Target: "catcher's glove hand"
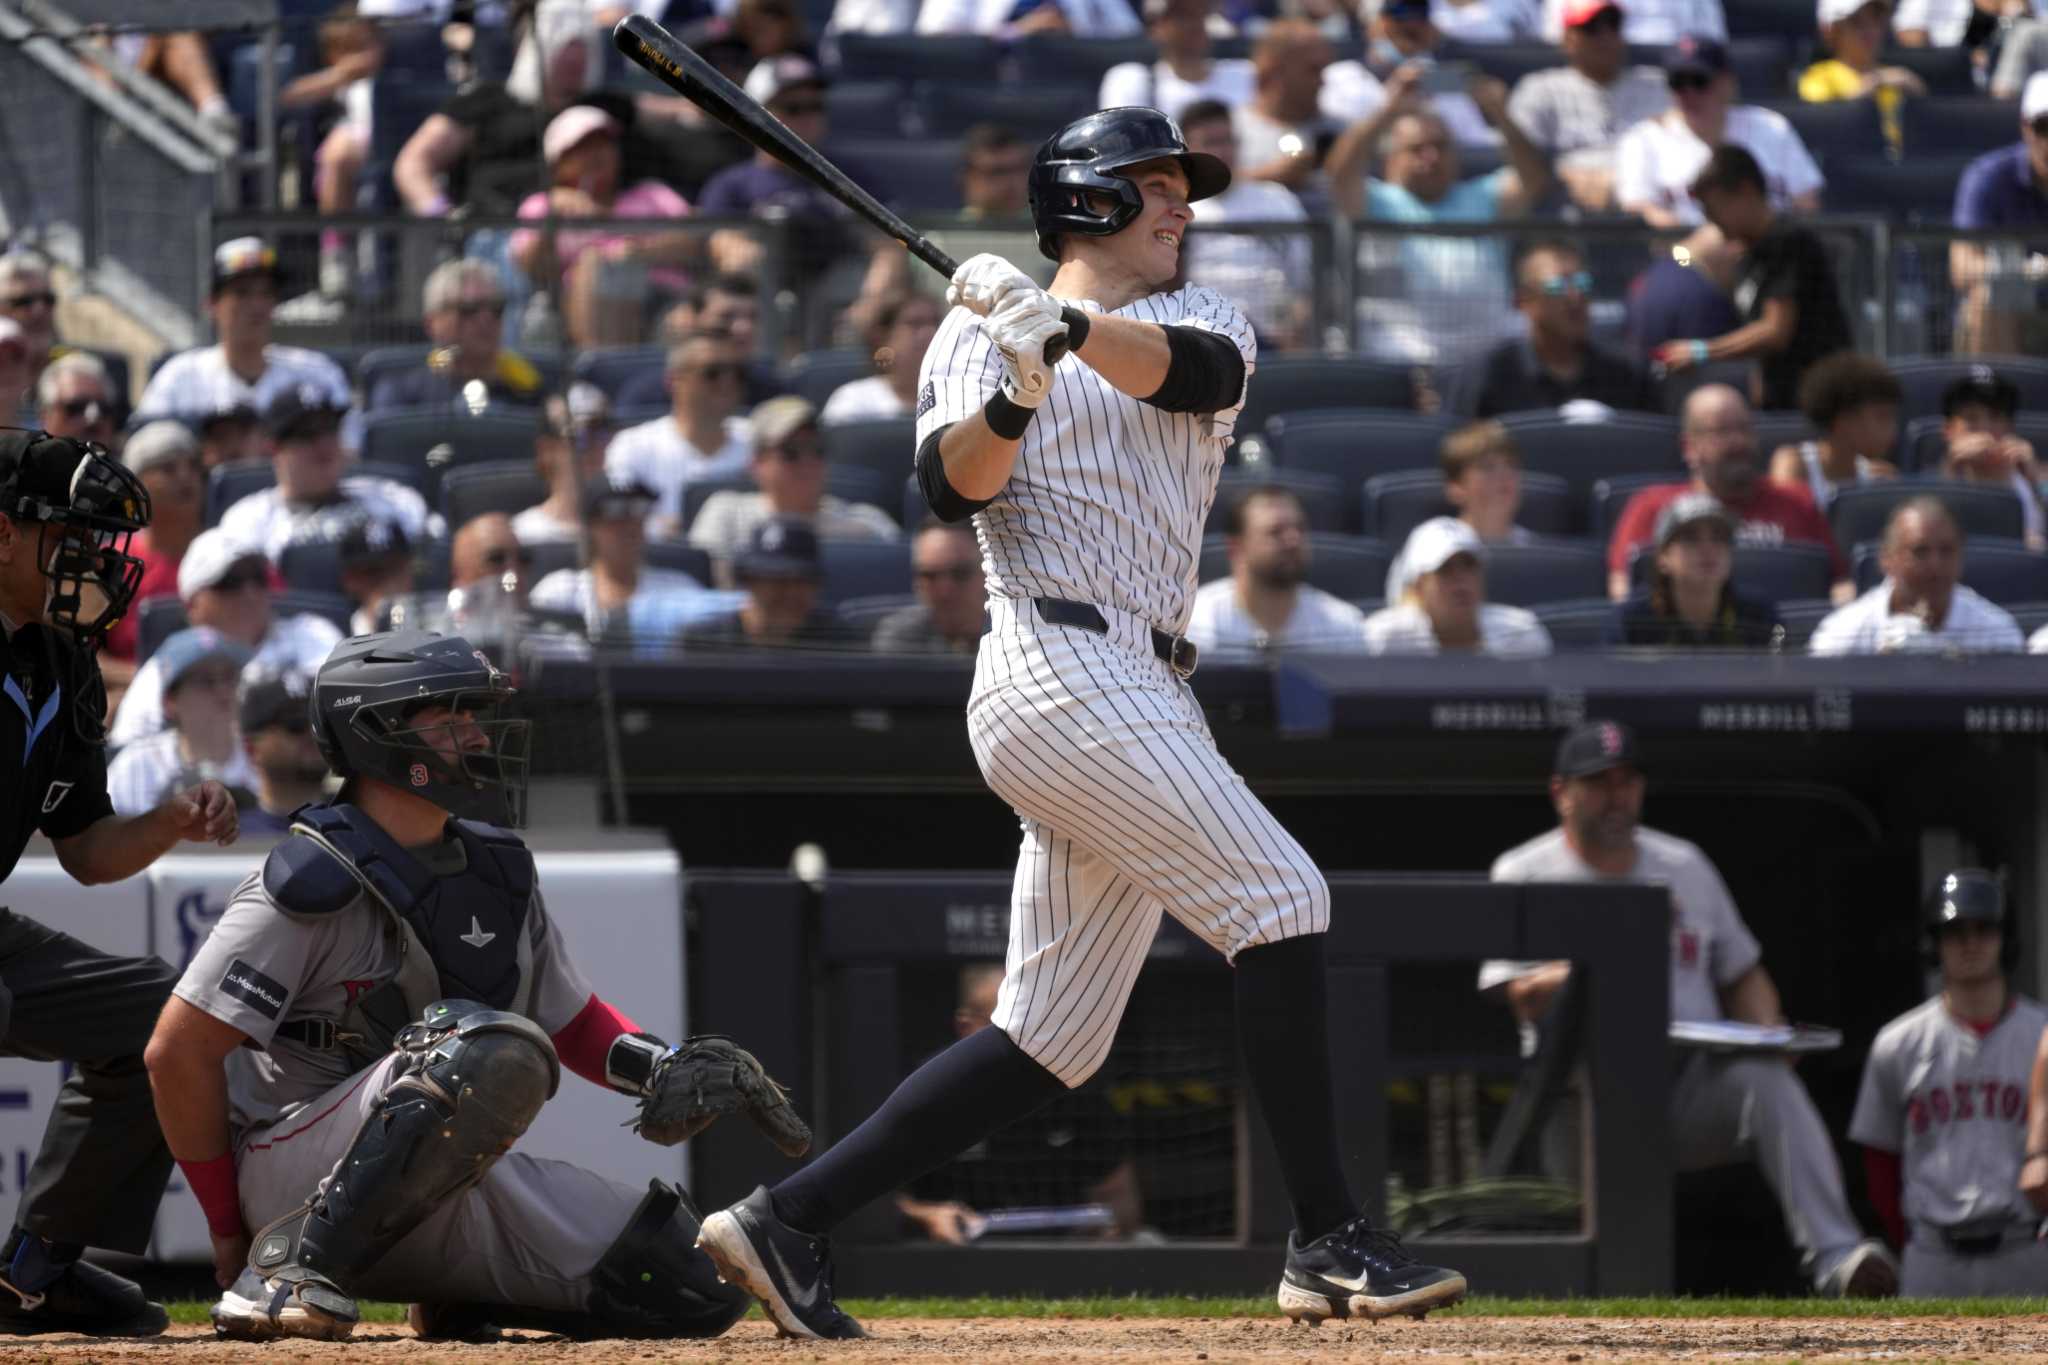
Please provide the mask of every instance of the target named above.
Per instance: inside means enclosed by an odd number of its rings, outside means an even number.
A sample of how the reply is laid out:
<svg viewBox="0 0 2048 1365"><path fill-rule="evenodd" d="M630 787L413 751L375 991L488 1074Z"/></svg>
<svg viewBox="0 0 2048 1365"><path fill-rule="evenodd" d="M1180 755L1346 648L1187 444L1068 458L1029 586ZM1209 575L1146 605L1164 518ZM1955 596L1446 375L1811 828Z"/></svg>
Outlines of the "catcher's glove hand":
<svg viewBox="0 0 2048 1365"><path fill-rule="evenodd" d="M741 1110L786 1155L794 1157L808 1152L813 1134L790 1104L786 1090L768 1075L756 1057L724 1036L707 1034L684 1040L656 1062L632 1127L639 1135L661 1145L674 1145L697 1135L723 1114Z"/></svg>

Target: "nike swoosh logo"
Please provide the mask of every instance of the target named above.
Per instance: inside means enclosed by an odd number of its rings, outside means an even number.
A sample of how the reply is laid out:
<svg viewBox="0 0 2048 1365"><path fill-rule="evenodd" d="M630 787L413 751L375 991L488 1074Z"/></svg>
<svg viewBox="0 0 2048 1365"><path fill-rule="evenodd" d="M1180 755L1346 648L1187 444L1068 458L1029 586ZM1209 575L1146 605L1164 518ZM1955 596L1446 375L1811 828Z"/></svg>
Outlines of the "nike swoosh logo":
<svg viewBox="0 0 2048 1365"><path fill-rule="evenodd" d="M770 1256L774 1261L776 1269L785 1285L792 1288L788 1296L796 1307L807 1310L815 1306L818 1294L819 1285L814 1281L800 1292L794 1292L794 1287L799 1283L798 1278L790 1269L772 1240L765 1236L761 1239L766 1245Z"/></svg>
<svg viewBox="0 0 2048 1365"><path fill-rule="evenodd" d="M497 933L483 931L478 918L473 915L471 932L459 937L460 941L480 950L495 939Z"/></svg>

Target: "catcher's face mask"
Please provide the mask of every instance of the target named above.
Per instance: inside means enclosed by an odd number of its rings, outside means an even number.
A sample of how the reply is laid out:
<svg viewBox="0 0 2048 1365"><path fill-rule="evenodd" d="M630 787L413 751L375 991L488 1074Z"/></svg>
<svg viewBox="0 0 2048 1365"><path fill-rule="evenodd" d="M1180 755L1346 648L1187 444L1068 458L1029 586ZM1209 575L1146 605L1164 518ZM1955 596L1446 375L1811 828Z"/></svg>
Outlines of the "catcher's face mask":
<svg viewBox="0 0 2048 1365"><path fill-rule="evenodd" d="M143 561L128 552L133 534L147 525L150 514L149 495L132 473L110 459L102 446L78 441L83 453L71 473L64 501L27 487L18 477L5 495L4 510L19 521L38 524L38 560L49 583L45 617L51 625L69 634L83 648L94 649L132 603L142 573Z"/></svg>

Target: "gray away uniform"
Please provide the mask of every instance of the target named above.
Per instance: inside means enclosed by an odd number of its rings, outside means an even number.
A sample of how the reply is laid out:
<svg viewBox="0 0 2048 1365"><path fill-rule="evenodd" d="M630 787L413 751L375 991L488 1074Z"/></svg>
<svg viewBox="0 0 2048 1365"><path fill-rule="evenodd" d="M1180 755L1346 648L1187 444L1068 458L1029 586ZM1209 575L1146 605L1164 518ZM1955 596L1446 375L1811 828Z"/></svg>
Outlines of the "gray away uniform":
<svg viewBox="0 0 2048 1365"><path fill-rule="evenodd" d="M1849 1136L1865 1146L1899 1155L1903 1182L1901 1208L1909 1234L1903 1257L1901 1291L1905 1295L1949 1297L2041 1294L2048 1291L2048 1246L2034 1237L2038 1222L2017 1186L2025 1146L2031 1069L2048 1011L2031 999L2015 995L2005 1015L1983 1037L1953 1017L1938 996L1891 1021L1876 1036L1864 1069Z"/></svg>

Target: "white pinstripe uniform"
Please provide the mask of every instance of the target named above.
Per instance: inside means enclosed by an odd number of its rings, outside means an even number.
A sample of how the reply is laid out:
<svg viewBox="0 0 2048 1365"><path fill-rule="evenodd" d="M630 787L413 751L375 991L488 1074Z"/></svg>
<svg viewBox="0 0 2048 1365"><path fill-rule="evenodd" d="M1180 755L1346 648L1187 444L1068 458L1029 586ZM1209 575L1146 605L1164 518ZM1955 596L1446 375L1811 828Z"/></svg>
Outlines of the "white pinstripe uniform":
<svg viewBox="0 0 2048 1365"><path fill-rule="evenodd" d="M1241 400L1215 415L1167 412L1122 394L1074 355L1051 369L1053 387L1028 426L1009 483L975 518L989 593L991 629L981 642L968 714L969 736L985 779L1023 821L1005 976L993 1017L1016 1044L1070 1087L1081 1084L1105 1059L1126 999L1165 910L1229 958L1242 948L1326 929L1328 886L1309 858L1219 754L1192 691L1152 650L1151 629L1180 634L1192 611L1202 531ZM977 413L998 384L1004 365L974 313L956 306L944 320L921 365L917 439ZM1247 383L1257 355L1252 328L1237 308L1212 290L1194 286L1137 300L1112 316L1203 329L1229 338L1244 355ZM1107 634L1044 622L1034 598L1091 604L1103 613Z"/></svg>

